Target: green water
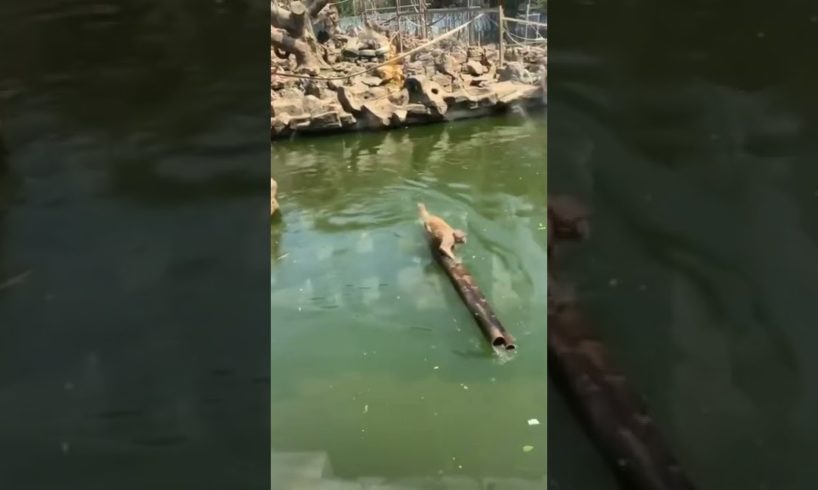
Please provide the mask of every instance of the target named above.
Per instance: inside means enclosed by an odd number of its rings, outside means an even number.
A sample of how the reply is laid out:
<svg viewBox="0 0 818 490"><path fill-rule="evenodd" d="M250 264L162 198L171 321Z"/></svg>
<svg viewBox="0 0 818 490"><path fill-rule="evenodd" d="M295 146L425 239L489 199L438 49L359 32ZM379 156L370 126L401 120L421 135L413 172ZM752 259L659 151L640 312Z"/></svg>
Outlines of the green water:
<svg viewBox="0 0 818 490"><path fill-rule="evenodd" d="M546 123L543 115L527 119L492 119L384 133L351 135L276 143L272 146L272 175L277 179L283 219L272 226L271 312L272 316L272 450L327 452L336 476L348 478L367 476L401 480L449 475L537 480L542 488L546 458L546 231ZM502 360L491 352L447 278L430 257L417 216L418 200L468 234L469 242L458 251L500 318L520 344L515 357ZM535 417L541 425L527 424Z"/></svg>

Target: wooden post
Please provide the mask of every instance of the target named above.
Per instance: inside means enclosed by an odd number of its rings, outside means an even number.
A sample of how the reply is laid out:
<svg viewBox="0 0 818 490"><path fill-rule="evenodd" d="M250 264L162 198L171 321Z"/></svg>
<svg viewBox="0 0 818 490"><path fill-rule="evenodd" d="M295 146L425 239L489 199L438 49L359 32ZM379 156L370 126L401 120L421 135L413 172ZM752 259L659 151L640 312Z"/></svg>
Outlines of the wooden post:
<svg viewBox="0 0 818 490"><path fill-rule="evenodd" d="M399 52L403 52L402 34L401 11L400 13L401 4L400 0L396 0L396 18L398 29L397 37L398 41Z"/></svg>
<svg viewBox="0 0 818 490"><path fill-rule="evenodd" d="M429 29L427 11L427 7L426 0L420 0L421 14L421 22L423 35L424 39L428 39L429 35Z"/></svg>
<svg viewBox="0 0 818 490"><path fill-rule="evenodd" d="M530 22L530 8L531 0L527 0L526 13L526 22ZM530 24L527 23L525 29L525 39L527 43L529 40L529 32Z"/></svg>
<svg viewBox="0 0 818 490"><path fill-rule="evenodd" d="M504 55L504 16L503 9L501 1L498 5L498 15L499 37L499 60L497 68L499 70L503 69Z"/></svg>
<svg viewBox="0 0 818 490"><path fill-rule="evenodd" d="M467 5L468 18L470 25L468 31L468 44L470 47L473 43L473 30L474 26L471 23L473 19L473 14L471 9L472 7L472 0L468 0Z"/></svg>

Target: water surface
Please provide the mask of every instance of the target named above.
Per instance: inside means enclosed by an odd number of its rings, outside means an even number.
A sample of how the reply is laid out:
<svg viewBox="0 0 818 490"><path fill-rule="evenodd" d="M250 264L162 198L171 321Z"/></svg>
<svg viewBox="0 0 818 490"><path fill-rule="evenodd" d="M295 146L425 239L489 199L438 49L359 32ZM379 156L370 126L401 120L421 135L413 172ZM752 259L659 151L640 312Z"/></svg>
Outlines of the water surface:
<svg viewBox="0 0 818 490"><path fill-rule="evenodd" d="M269 4L252 13L246 2L191 4L174 0L105 2L37 0L0 6L0 126L8 153L0 168L0 285L10 278L23 278L0 290L0 487L12 489L268 488L268 244L266 201L269 119L268 28L263 20Z"/></svg>
<svg viewBox="0 0 818 490"><path fill-rule="evenodd" d="M492 119L399 131L277 142L272 147L272 175L278 180L283 219L273 224L271 294L272 334L272 442L274 451L326 451L338 478L380 477L405 482L415 477L414 488L432 488L428 478L442 476L519 478L543 488L546 441L546 232L546 125L539 115L532 119ZM460 254L500 318L518 340L519 354L505 362L491 353L458 296L429 253L417 215L418 201L470 235ZM542 425L527 425L535 417Z"/></svg>

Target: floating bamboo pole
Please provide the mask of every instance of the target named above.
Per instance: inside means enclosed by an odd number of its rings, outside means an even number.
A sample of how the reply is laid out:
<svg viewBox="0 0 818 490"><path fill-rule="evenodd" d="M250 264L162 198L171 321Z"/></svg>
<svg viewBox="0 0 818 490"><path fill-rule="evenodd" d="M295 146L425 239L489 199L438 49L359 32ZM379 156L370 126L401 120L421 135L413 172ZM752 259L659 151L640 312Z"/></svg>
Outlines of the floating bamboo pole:
<svg viewBox="0 0 818 490"><path fill-rule="evenodd" d="M484 336L493 348L509 351L516 351L516 346L514 339L507 331L488 303L485 297L464 265L458 263L441 253L435 240L430 239L429 243L431 252L438 264L444 269L463 302L470 311Z"/></svg>

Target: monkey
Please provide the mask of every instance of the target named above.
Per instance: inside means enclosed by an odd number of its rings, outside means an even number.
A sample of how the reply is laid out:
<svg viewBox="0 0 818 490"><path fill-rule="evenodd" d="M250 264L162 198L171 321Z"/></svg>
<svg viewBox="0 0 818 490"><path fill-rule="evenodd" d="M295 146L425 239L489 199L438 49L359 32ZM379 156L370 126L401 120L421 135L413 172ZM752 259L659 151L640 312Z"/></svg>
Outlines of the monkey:
<svg viewBox="0 0 818 490"><path fill-rule="evenodd" d="M459 229L454 229L440 217L430 214L423 203L418 203L417 206L426 231L435 241L439 251L457 263L460 263L453 253L455 244L465 244L467 239L465 232Z"/></svg>
<svg viewBox="0 0 818 490"><path fill-rule="evenodd" d="M276 197L277 193L277 183L272 177L270 180L271 191L270 204L271 208L270 213L271 218L279 209L279 205Z"/></svg>

